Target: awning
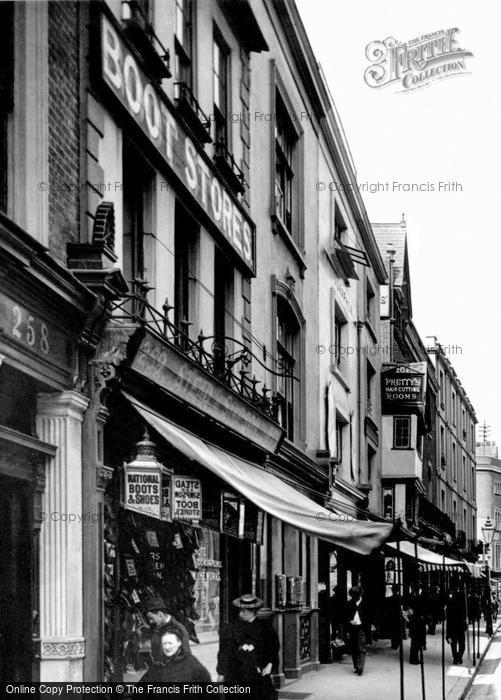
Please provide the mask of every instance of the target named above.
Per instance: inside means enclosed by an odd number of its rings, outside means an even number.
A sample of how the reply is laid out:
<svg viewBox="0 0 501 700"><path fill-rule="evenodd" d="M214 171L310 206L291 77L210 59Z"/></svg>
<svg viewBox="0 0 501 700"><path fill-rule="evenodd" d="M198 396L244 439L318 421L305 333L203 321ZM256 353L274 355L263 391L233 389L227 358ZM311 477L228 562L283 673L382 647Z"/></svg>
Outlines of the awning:
<svg viewBox="0 0 501 700"><path fill-rule="evenodd" d="M481 578L485 577L485 573L480 565L465 561L462 561L464 565L473 578Z"/></svg>
<svg viewBox="0 0 501 700"><path fill-rule="evenodd" d="M464 570L464 562L445 557L440 554L427 549L417 544L417 557L418 561L431 567L432 568L440 568L444 566L448 568L454 567L458 569ZM407 541L401 541L398 546L396 542L387 542L386 546L394 550L400 549L400 553L408 557L416 558L416 549L415 544Z"/></svg>
<svg viewBox="0 0 501 700"><path fill-rule="evenodd" d="M393 528L392 524L355 520L343 514L337 514L319 505L299 492L276 476L258 466L206 442L184 429L156 413L123 391L124 395L145 421L149 424L170 444L189 459L198 462L227 483L263 511L297 528L338 546L351 550L360 554L367 554L384 543L391 534Z"/></svg>

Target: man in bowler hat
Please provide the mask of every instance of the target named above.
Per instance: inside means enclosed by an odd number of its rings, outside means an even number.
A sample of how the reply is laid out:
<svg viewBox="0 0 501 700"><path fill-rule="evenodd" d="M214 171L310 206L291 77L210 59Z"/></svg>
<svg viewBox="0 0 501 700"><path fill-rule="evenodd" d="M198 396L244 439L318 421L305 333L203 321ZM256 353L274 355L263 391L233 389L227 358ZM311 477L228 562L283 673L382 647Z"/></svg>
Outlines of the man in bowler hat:
<svg viewBox="0 0 501 700"><path fill-rule="evenodd" d="M151 633L151 652L154 664L160 663L163 655L162 651L161 636L167 631L175 632L181 641L182 649L187 652L190 652L189 636L186 628L171 615L167 606L161 597L156 595L147 599L144 606L144 611L150 625Z"/></svg>

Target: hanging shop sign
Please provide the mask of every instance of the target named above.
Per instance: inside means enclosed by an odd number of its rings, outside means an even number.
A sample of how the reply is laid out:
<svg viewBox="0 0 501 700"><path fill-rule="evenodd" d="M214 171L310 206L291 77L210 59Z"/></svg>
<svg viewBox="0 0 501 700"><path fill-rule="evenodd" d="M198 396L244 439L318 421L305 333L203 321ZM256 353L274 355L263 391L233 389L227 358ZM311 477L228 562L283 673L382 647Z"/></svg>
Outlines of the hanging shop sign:
<svg viewBox="0 0 501 700"><path fill-rule="evenodd" d="M390 306L389 285L380 285L380 318L388 318L390 315Z"/></svg>
<svg viewBox="0 0 501 700"><path fill-rule="evenodd" d="M254 224L238 201L223 183L205 152L197 147L178 119L175 108L154 81L150 80L141 65L137 55L112 19L101 13L100 22L100 77L129 116L133 119L156 149L172 172L203 210L212 223L229 243L239 258L251 273L255 273L255 231Z"/></svg>
<svg viewBox="0 0 501 700"><path fill-rule="evenodd" d="M124 506L128 509L154 518L161 519L161 470L151 471L129 469L126 468L124 481L125 487L124 502Z"/></svg>
<svg viewBox="0 0 501 700"><path fill-rule="evenodd" d="M257 544L263 544L263 526L264 520L263 511L260 510L251 503L247 501L245 502L244 527L243 538Z"/></svg>
<svg viewBox="0 0 501 700"><path fill-rule="evenodd" d="M176 348L146 330L131 363L131 369L145 377L177 399L186 403L216 420L227 428L246 438L271 453L275 452L283 436L283 431L280 426L261 412L189 360Z"/></svg>
<svg viewBox="0 0 501 700"><path fill-rule="evenodd" d="M123 466L123 504L125 508L157 519L162 519L163 493L167 470L156 458L155 453L156 446L149 438L146 430L144 436L136 445L136 458Z"/></svg>
<svg viewBox="0 0 501 700"><path fill-rule="evenodd" d="M219 490L214 488L205 489L205 494L202 503L202 521L204 526L219 531L221 523L221 494Z"/></svg>
<svg viewBox="0 0 501 700"><path fill-rule="evenodd" d="M200 479L187 476L181 476L175 475L172 479L172 498L173 520L194 521L198 522L202 516L202 487Z"/></svg>
<svg viewBox="0 0 501 700"><path fill-rule="evenodd" d="M163 471L162 475L161 488L161 519L164 521L172 521L172 512L171 489L171 475Z"/></svg>
<svg viewBox="0 0 501 700"><path fill-rule="evenodd" d="M382 409L384 414L409 413L424 409L425 380L426 375L423 369L424 363L411 363L405 365L397 366L382 372L381 378L382 384Z"/></svg>
<svg viewBox="0 0 501 700"><path fill-rule="evenodd" d="M221 494L221 532L228 535L239 538L243 538L244 533L245 507L240 496L234 492L224 491Z"/></svg>

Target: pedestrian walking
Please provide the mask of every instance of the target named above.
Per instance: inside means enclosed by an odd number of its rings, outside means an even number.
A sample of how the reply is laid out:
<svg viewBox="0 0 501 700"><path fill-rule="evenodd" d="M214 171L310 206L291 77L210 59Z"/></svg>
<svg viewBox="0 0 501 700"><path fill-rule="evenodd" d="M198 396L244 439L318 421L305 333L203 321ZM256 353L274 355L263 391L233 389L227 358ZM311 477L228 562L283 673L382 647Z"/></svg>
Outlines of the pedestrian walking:
<svg viewBox="0 0 501 700"><path fill-rule="evenodd" d="M482 609L486 626L485 633L489 636L493 636L493 620L492 616L491 595L490 590L486 589L482 597Z"/></svg>
<svg viewBox="0 0 501 700"><path fill-rule="evenodd" d="M318 607L319 611L318 615L319 623L319 657L320 663L326 664L332 661L330 640L330 597L325 582L319 582L318 599Z"/></svg>
<svg viewBox="0 0 501 700"><path fill-rule="evenodd" d="M499 610L499 601L497 595L493 593L492 598L491 606L492 612L492 619L494 623L497 621L497 618Z"/></svg>
<svg viewBox="0 0 501 700"><path fill-rule="evenodd" d="M176 632L181 640L184 651L190 651L189 636L187 630L170 612L163 599L159 596L152 596L145 601L144 610L150 626L151 636L151 652L153 663L161 663L164 655L162 651L160 636L160 632L167 627Z"/></svg>
<svg viewBox="0 0 501 700"><path fill-rule="evenodd" d="M363 591L361 586L355 586L350 589L349 594L351 600L347 602L345 619L348 627L349 642L355 674L362 675L364 669L366 656L366 644L371 634L371 616L366 601L363 597Z"/></svg>
<svg viewBox="0 0 501 700"><path fill-rule="evenodd" d="M453 664L460 665L463 663L463 656L466 644L465 635L467 627L467 614L464 593L459 586L455 586L447 602L446 609L446 637L448 642L451 646L453 660Z"/></svg>
<svg viewBox="0 0 501 700"><path fill-rule="evenodd" d="M427 603L428 634L432 636L436 634L436 627L442 616L442 599L439 587L437 586L433 586L429 593Z"/></svg>
<svg viewBox="0 0 501 700"><path fill-rule="evenodd" d="M331 656L334 661L341 661L346 649L344 630L344 624L345 600L338 585L332 589L332 594L330 598L330 614L331 636Z"/></svg>
<svg viewBox="0 0 501 700"><path fill-rule="evenodd" d="M143 683L157 683L192 682L209 683L211 679L209 672L193 655L190 650L183 647L183 642L178 631L172 627L166 626L159 634L161 652L157 663L151 666L145 674L139 679Z"/></svg>
<svg viewBox="0 0 501 700"><path fill-rule="evenodd" d="M269 620L257 616L258 611L263 605L263 601L252 594L245 594L233 600L233 604L238 610L238 618L227 625L222 631L217 663L218 680L234 684L251 684L253 688L253 697L260 700L275 700L278 696L271 679L271 672L278 664L279 639Z"/></svg>
<svg viewBox="0 0 501 700"><path fill-rule="evenodd" d="M402 599L400 595L399 584L392 584L392 594L388 600L388 608L390 631L391 649L398 649L400 645L400 640L404 638L404 633L405 629L404 620L402 614Z"/></svg>
<svg viewBox="0 0 501 700"><path fill-rule="evenodd" d="M409 663L416 665L420 663L420 655L426 648L426 618L425 601L423 596L419 591L412 595L408 605L409 611L409 626L410 646Z"/></svg>

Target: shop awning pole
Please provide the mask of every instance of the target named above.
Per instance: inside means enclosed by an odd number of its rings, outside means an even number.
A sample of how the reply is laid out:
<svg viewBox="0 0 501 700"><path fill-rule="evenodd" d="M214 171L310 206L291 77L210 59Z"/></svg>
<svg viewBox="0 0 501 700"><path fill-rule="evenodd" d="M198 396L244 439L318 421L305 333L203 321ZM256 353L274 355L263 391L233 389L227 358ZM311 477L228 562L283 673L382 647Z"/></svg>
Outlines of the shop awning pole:
<svg viewBox="0 0 501 700"><path fill-rule="evenodd" d="M445 675L445 636L446 614L445 580L445 549L443 553L442 581L442 608L441 643L441 648L442 656L441 654L442 676L442 700L446 700Z"/></svg>
<svg viewBox="0 0 501 700"><path fill-rule="evenodd" d="M403 638L401 621L402 613L402 600L403 596L402 583L402 571L401 567L402 563L400 551L400 534L398 534L396 542L397 546L397 564L399 595L400 600L399 603L399 655L400 677L400 700L404 700L404 657Z"/></svg>
<svg viewBox="0 0 501 700"><path fill-rule="evenodd" d="M421 675L421 680L422 700L426 700L424 665L423 641L421 637L422 628L421 624L415 624L414 632L417 636L416 642L419 642L419 651L418 649ZM419 570L418 549L417 538L414 542L416 574L416 583L418 588L417 593L417 597L420 598L419 585ZM423 601L422 596L420 600L418 600L418 611L421 606L421 614L423 611L422 605ZM424 619L420 619L419 622L424 624ZM416 614L416 609L413 613Z"/></svg>
<svg viewBox="0 0 501 700"><path fill-rule="evenodd" d="M465 601L466 615L466 639L467 643L468 665L468 675L471 675L471 663L470 640L470 634L468 620L469 620L468 607L467 586L465 581L463 584Z"/></svg>
<svg viewBox="0 0 501 700"><path fill-rule="evenodd" d="M480 632L481 610L481 595L479 591L478 598L478 606L477 629L477 663L480 658Z"/></svg>

